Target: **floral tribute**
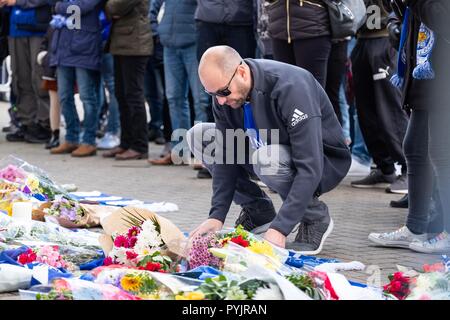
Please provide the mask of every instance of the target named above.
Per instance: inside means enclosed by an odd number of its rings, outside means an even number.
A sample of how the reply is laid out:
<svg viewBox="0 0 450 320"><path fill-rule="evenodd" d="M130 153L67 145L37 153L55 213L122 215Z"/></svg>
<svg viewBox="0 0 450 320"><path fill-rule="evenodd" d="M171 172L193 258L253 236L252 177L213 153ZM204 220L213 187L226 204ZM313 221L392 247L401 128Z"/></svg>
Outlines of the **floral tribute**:
<svg viewBox="0 0 450 320"><path fill-rule="evenodd" d="M24 265L31 263L42 263L57 268L62 268L70 270L74 270L74 265L68 262L60 255L58 246L51 246L47 245L42 247L33 249L30 248L25 252L19 255L16 261L22 265Z"/></svg>

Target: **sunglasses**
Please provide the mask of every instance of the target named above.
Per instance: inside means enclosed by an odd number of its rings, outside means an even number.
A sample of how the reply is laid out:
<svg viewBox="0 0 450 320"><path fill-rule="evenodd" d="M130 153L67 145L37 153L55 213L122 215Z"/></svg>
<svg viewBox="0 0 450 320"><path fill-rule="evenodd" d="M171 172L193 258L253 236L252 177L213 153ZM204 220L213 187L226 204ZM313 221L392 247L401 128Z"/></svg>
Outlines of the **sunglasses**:
<svg viewBox="0 0 450 320"><path fill-rule="evenodd" d="M231 90L230 92L229 87L232 81L235 76L240 65L242 65L243 61L242 60L236 68L231 78L225 87L225 88L219 90L215 92L210 92L205 89L205 92L211 96L216 97L214 96L222 97L226 97L230 95L231 94Z"/></svg>

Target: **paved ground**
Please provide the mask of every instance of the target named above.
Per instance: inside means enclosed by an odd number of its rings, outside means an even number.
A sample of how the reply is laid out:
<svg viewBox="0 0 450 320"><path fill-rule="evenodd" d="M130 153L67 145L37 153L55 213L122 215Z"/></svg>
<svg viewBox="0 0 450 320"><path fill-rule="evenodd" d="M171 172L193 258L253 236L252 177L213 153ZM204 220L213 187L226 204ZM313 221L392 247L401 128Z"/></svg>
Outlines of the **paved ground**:
<svg viewBox="0 0 450 320"><path fill-rule="evenodd" d="M157 167L148 165L146 161L132 161L124 163L105 159L99 156L83 159L73 158L69 155L52 155L40 145L6 142L4 133L0 133L0 158L13 154L47 171L56 182L61 184L70 183L76 184L80 191L88 191L97 190L116 195L131 197L142 200L167 201L177 203L180 209L178 212L163 214L183 230L190 231L208 216L211 192L211 180L199 180L195 178L196 172L187 166L167 167ZM372 246L366 238L370 232L386 231L400 226L404 223L407 211L403 209L393 209L388 206L389 200L398 199L399 195L390 195L381 190L363 190L350 187L350 178L346 178L337 189L321 197L328 205L335 224L335 229L328 239L320 256L336 258L344 262L357 260L367 265L372 272L345 272L349 279L364 283L378 281L381 285L386 283L388 274L396 271L396 265L419 268L425 263L436 261L440 257L413 253L405 249L388 249ZM7 125L7 105L0 102L0 127ZM240 210L233 204L226 226L231 226ZM158 156L162 147L150 144L150 156ZM17 299L17 293L0 295L0 299ZM276 194L269 193L278 209L281 204L279 198Z"/></svg>

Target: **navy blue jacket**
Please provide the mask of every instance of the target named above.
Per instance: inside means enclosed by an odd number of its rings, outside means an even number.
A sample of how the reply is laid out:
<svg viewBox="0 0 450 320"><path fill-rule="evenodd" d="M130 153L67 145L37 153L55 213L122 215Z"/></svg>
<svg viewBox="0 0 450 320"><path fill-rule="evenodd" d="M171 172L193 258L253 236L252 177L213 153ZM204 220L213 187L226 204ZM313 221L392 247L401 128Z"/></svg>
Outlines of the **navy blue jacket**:
<svg viewBox="0 0 450 320"><path fill-rule="evenodd" d="M100 12L104 5L104 0L73 0L70 2L58 2L55 8L56 13L61 15L68 16L67 11L68 6L73 5L79 6L81 10L81 30L73 29L72 31L65 27L61 29L56 29L54 33L51 45L51 58L50 62L51 66L55 66L76 67L93 70L100 70L102 57L102 28L99 17Z"/></svg>
<svg viewBox="0 0 450 320"><path fill-rule="evenodd" d="M150 16L153 26L159 11L163 3L165 2L164 15L156 30L159 36L161 44L165 47L178 48L182 48L194 45L196 42L196 32L194 15L197 7L197 0L153 0L151 5Z"/></svg>
<svg viewBox="0 0 450 320"><path fill-rule="evenodd" d="M270 226L287 236L301 220L307 207L314 195L319 195L334 189L346 175L351 165L351 154L345 143L341 127L326 93L310 72L301 68L272 60L245 59L251 70L253 81L253 87L250 93L250 100L257 129L268 129L267 137L271 138L271 130L279 130L279 144L290 146L292 161L297 173L294 178L290 192ZM224 221L234 196L236 183L241 172L238 164L217 164L214 168L212 206L209 217ZM216 154L226 155L226 129L243 129L243 108L233 109L226 105L220 106L214 98L213 109L216 127L225 138L223 144L216 141ZM298 113L303 113L302 117L298 118ZM270 139L267 144L271 145Z"/></svg>
<svg viewBox="0 0 450 320"><path fill-rule="evenodd" d="M48 4L48 0L17 0L16 5L10 8L10 37L21 37L44 36L51 18L51 8Z"/></svg>

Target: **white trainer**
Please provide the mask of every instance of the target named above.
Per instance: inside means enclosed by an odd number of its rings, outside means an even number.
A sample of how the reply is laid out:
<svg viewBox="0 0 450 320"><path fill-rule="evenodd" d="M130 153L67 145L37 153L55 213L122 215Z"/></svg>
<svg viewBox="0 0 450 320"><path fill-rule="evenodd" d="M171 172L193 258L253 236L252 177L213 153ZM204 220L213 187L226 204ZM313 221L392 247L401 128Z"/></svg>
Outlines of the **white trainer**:
<svg viewBox="0 0 450 320"><path fill-rule="evenodd" d="M435 237L425 241L415 241L410 244L409 247L411 250L422 253L435 254L439 254L450 253L450 235L446 232L442 232Z"/></svg>
<svg viewBox="0 0 450 320"><path fill-rule="evenodd" d="M405 225L399 229L392 232L380 233L370 233L368 237L369 240L379 245L387 247L391 247L408 248L411 243L416 240L421 242L427 240L427 234L416 235L409 230Z"/></svg>

